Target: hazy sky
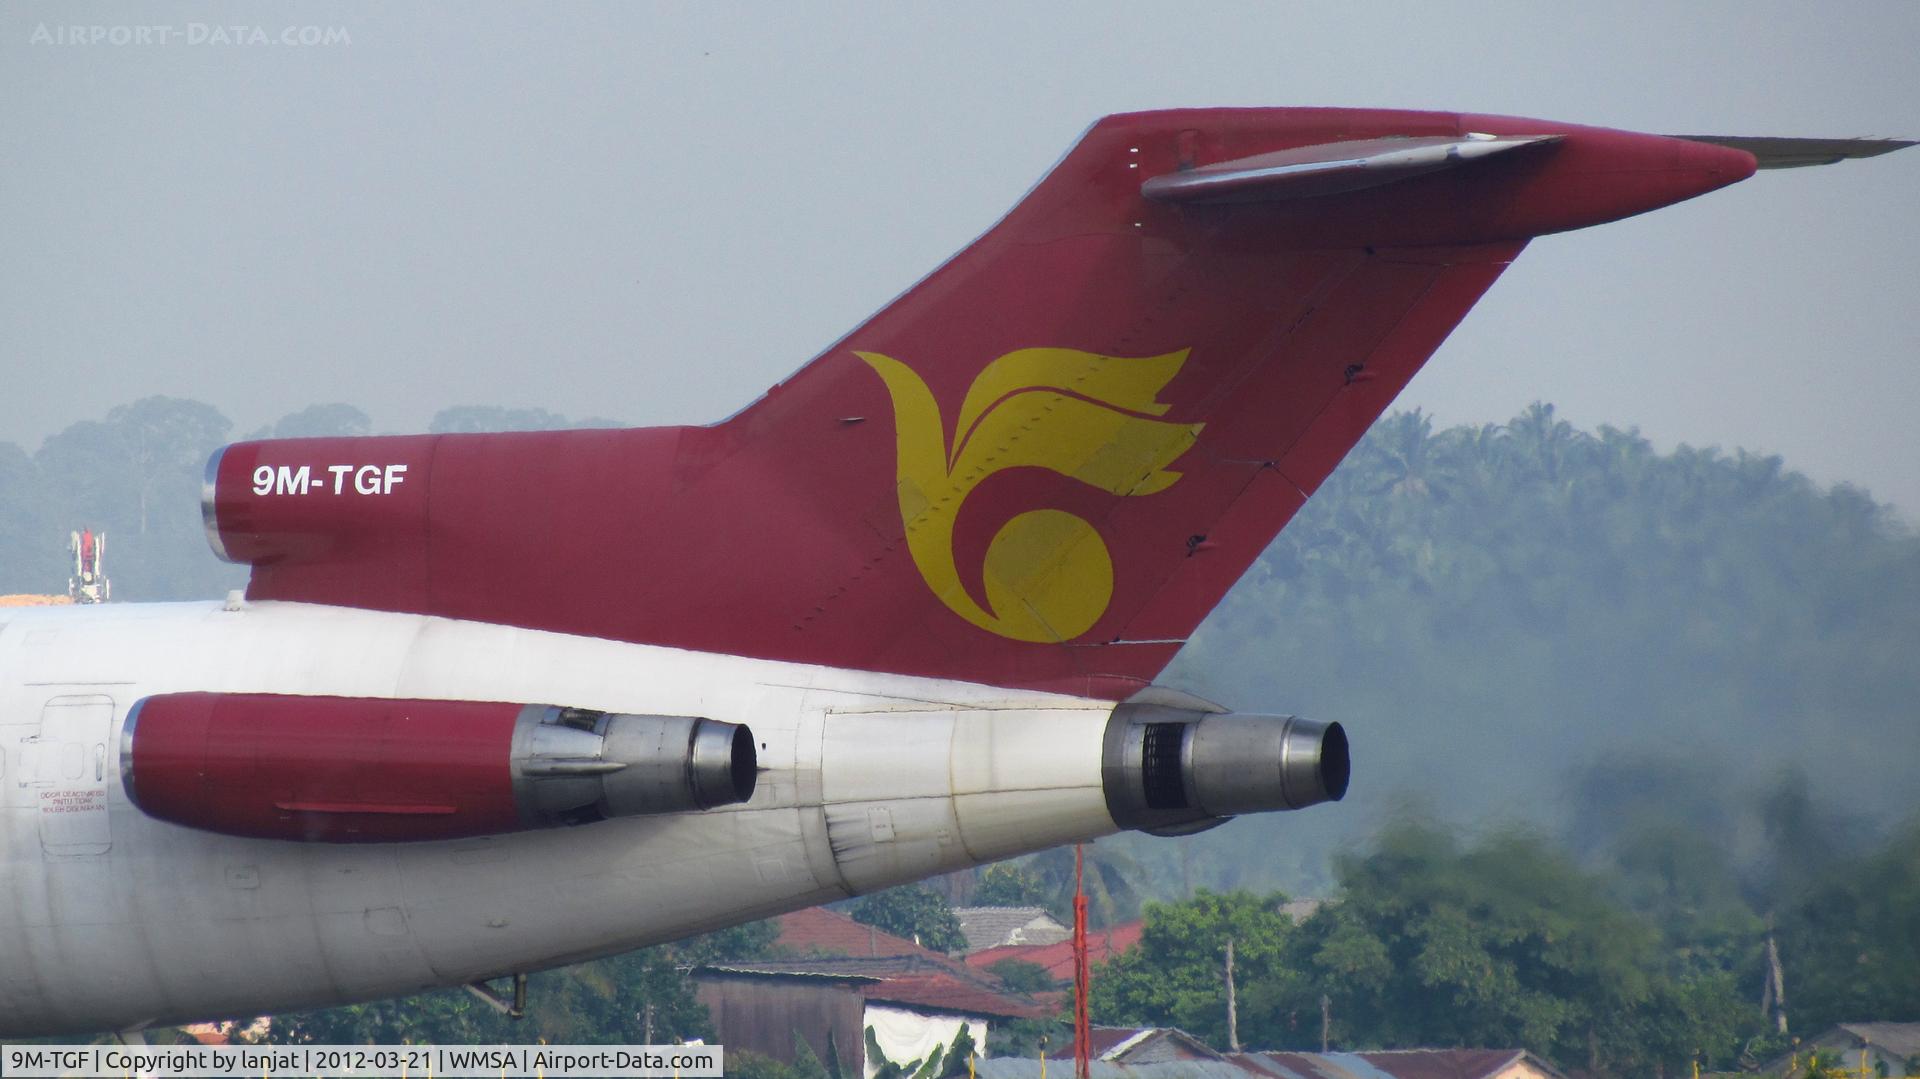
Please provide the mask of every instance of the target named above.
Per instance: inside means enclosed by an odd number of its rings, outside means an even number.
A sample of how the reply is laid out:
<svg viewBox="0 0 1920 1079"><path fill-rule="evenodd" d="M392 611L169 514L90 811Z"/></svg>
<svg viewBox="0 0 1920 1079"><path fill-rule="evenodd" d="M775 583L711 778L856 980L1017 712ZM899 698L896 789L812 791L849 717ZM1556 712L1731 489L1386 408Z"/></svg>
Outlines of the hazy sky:
<svg viewBox="0 0 1920 1079"><path fill-rule="evenodd" d="M525 405L641 423L706 422L735 410L924 274L1000 215L1096 116L1120 110L1211 104L1332 104L1503 112L1669 133L1920 136L1920 3L1094 4L515 6L113 6L13 3L0 11L0 435L31 450L51 431L150 393L206 399L248 430L316 401L357 403L385 430L413 430L451 403ZM1682 441L1776 452L1822 481L1853 480L1920 518L1920 148L1875 161L1777 174L1629 222L1535 242L1401 398L1451 422L1502 420L1541 398L1578 424L1638 425L1663 448Z"/></svg>

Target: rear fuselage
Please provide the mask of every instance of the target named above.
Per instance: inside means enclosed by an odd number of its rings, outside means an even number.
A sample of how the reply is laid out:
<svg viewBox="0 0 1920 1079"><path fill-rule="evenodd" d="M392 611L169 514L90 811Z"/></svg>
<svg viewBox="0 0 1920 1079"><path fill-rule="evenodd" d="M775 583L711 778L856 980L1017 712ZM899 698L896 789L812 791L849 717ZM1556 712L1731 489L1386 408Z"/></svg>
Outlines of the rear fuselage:
<svg viewBox="0 0 1920 1079"><path fill-rule="evenodd" d="M1102 739L1114 703L957 683L761 661L425 617L295 603L130 605L7 612L0 626L0 1036L91 1032L381 997L584 959L1116 830L1102 791ZM121 727L129 706L146 696L185 691L545 702L612 711L704 716L750 726L763 768L751 801L727 808L449 842L337 844L235 838L152 820L128 802L120 780Z"/></svg>

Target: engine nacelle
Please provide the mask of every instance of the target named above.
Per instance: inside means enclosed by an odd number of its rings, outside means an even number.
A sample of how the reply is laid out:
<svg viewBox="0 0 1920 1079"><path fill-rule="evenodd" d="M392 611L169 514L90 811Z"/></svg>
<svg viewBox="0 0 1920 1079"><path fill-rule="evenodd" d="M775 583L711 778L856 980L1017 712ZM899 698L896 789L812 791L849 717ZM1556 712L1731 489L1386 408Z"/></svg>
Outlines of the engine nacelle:
<svg viewBox="0 0 1920 1079"><path fill-rule="evenodd" d="M318 842L375 842L443 840L594 822L612 817L701 810L748 800L756 784L758 755L747 727L698 717L635 715L516 703L205 693L145 697L130 709L122 731L121 774L128 800L155 818L224 834Z"/></svg>
<svg viewBox="0 0 1920 1079"><path fill-rule="evenodd" d="M1160 834L1184 834L1203 830L1241 813L1296 809L1344 797L1350 776L1349 746L1342 726L1294 717L1219 711L1195 700L1175 703L1136 701L1117 706L1107 727L1103 757L1103 784L1109 811L1120 826Z"/></svg>

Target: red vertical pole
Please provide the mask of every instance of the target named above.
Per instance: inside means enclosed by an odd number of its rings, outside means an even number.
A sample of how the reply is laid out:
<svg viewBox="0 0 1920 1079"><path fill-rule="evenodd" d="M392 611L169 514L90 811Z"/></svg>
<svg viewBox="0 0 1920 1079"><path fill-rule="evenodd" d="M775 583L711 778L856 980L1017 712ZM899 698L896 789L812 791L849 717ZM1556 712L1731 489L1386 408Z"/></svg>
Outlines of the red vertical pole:
<svg viewBox="0 0 1920 1079"><path fill-rule="evenodd" d="M1075 857L1075 881L1073 938L1075 1015L1074 1020L1075 1070L1076 1079L1088 1079L1090 1072L1090 1023L1088 1005L1089 969L1086 933L1087 925L1087 902L1083 886L1084 846L1077 843Z"/></svg>

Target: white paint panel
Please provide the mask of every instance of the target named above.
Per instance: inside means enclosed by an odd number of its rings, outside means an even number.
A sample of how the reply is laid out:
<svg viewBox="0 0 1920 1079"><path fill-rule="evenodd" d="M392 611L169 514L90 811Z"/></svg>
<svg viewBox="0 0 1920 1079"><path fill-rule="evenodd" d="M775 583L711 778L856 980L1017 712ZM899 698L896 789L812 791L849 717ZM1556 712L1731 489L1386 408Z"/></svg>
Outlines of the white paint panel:
<svg viewBox="0 0 1920 1079"><path fill-rule="evenodd" d="M828 802L864 801L944 795L950 791L951 758L955 724L952 712L905 711L885 713L828 713L825 717L822 770L824 799Z"/></svg>
<svg viewBox="0 0 1920 1079"><path fill-rule="evenodd" d="M972 864L962 843L949 797L927 797L827 805L826 812L829 839L842 876L856 891L867 892Z"/></svg>
<svg viewBox="0 0 1920 1079"><path fill-rule="evenodd" d="M961 834L973 865L993 861L1024 853L1082 841L1081 837L1107 835L1118 830L1108 813L1102 789L1085 787L1035 791L959 795L953 800Z"/></svg>
<svg viewBox="0 0 1920 1079"><path fill-rule="evenodd" d="M1086 708L971 711L959 713L953 743L952 788L958 794L1101 785L1101 749L1110 707L1094 710Z"/></svg>

